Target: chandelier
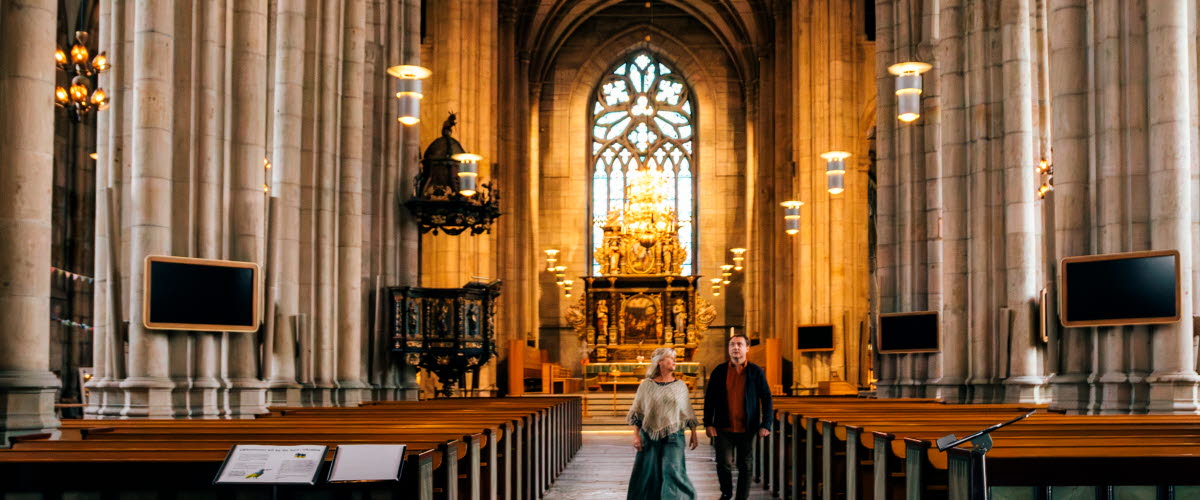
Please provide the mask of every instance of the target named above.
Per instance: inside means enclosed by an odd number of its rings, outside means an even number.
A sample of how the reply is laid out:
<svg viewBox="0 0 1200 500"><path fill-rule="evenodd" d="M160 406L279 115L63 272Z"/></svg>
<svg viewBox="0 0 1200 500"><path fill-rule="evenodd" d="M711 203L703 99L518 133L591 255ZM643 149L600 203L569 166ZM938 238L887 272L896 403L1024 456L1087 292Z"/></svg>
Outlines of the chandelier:
<svg viewBox="0 0 1200 500"><path fill-rule="evenodd" d="M667 234L673 235L679 230L676 214L668 199L671 181L663 170L652 168L634 170L630 175L630 183L627 189L626 201L621 216L622 232L631 236L640 244L647 248L664 239Z"/></svg>
<svg viewBox="0 0 1200 500"><path fill-rule="evenodd" d="M105 52L101 51L89 62L89 53L86 46L88 35L86 31L76 31L75 42L71 48L69 54L60 47L56 49L55 56L56 66L70 78L70 85L66 88L58 85L55 90L55 101L57 106L66 109L72 121L79 123L85 115L94 109L101 110L106 109L109 103L106 92L98 86L93 92L91 78L109 69L111 65Z"/></svg>
<svg viewBox="0 0 1200 500"><path fill-rule="evenodd" d="M491 182L479 183L478 163L483 157L466 152L460 143L450 135L456 123L456 115L452 112L443 124L442 135L430 144L421 160L421 169L416 178L414 196L404 204L417 220L422 233L433 231L435 235L440 231L450 235L457 235L469 229L472 235L489 232L491 223L500 216L499 201L499 191ZM493 176L497 168L493 165Z"/></svg>

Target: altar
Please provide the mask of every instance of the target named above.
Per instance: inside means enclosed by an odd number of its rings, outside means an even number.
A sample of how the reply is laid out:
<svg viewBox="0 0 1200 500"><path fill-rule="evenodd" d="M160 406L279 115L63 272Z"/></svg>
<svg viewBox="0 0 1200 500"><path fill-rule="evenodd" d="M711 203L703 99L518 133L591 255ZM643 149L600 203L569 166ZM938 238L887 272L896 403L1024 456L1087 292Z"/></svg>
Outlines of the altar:
<svg viewBox="0 0 1200 500"><path fill-rule="evenodd" d="M680 274L689 251L681 245L678 236L679 225L670 198L665 192L666 178L661 171L651 168L631 173L624 206L610 211L597 225L602 231L603 239L593 253L601 275L580 277L585 287L578 303L567 309L566 318L586 346L589 366L614 366L648 361L656 348L666 347L676 349L677 367L690 362L701 339L716 316L715 308L698 295L700 276ZM607 381L610 385L621 383L623 375Z"/></svg>

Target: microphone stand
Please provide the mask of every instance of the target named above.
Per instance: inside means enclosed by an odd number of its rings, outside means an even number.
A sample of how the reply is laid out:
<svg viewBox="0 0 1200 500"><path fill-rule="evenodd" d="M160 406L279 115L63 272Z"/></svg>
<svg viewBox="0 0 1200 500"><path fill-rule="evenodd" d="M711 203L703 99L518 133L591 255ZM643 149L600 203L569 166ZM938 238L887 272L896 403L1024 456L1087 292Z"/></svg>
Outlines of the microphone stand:
<svg viewBox="0 0 1200 500"><path fill-rule="evenodd" d="M1005 422L999 423L974 433L966 437L959 439L953 434L945 436L936 440L937 450L944 451L969 441L973 446L971 452L979 457L979 462L981 467L983 499L987 500L990 496L987 483L986 453L992 448L993 442L990 433L1029 417L1038 411L1034 409L1025 414Z"/></svg>

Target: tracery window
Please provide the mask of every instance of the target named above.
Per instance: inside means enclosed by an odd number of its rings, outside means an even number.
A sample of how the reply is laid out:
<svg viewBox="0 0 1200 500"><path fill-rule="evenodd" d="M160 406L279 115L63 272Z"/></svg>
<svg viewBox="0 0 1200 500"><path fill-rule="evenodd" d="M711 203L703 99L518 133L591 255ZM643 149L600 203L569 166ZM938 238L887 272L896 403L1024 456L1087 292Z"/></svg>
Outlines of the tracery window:
<svg viewBox="0 0 1200 500"><path fill-rule="evenodd" d="M602 226L610 209L621 209L625 199L626 182L631 172L643 168L663 169L669 179L668 202L673 203L680 224L679 235L680 243L687 251L687 258L682 265L682 275L692 275L695 260L694 201L694 152L695 108L686 79L650 51L638 51L614 66L598 85L591 103L592 226L590 248L595 248L603 238ZM593 262L592 275L600 275L600 264Z"/></svg>

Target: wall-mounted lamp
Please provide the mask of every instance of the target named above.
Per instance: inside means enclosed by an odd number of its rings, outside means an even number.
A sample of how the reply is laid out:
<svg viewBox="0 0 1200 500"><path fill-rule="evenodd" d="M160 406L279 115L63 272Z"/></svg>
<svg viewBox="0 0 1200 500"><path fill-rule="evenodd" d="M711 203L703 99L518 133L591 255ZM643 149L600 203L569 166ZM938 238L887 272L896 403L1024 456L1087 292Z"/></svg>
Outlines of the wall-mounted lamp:
<svg viewBox="0 0 1200 500"><path fill-rule="evenodd" d="M785 229L787 234L794 235L798 233L800 228L800 208L805 204L801 201L790 200L782 203L781 205L785 207Z"/></svg>
<svg viewBox="0 0 1200 500"><path fill-rule="evenodd" d="M720 266L722 273L722 285L730 285L730 279L734 266L730 264L724 264Z"/></svg>
<svg viewBox="0 0 1200 500"><path fill-rule="evenodd" d="M912 122L920 117L920 97L922 93L922 81L921 74L932 68L931 64L920 62L904 62L889 66L888 72L897 76L895 91L898 103L898 111L897 118L904 122Z"/></svg>
<svg viewBox="0 0 1200 500"><path fill-rule="evenodd" d="M565 281L565 272L567 268L566 266L556 266L554 269L556 280L556 284L560 286L564 285Z"/></svg>
<svg viewBox="0 0 1200 500"><path fill-rule="evenodd" d="M415 125L420 122L420 102L423 97L422 88L422 81L433 74L429 69L419 66L411 65L397 65L387 69L388 74L400 79L396 98L400 100L400 114L398 121L407 126Z"/></svg>
<svg viewBox="0 0 1200 500"><path fill-rule="evenodd" d="M744 255L747 249L743 248L734 248L729 250L733 253L734 270L738 271L742 271L744 267L743 264L745 258Z"/></svg>
<svg viewBox="0 0 1200 500"><path fill-rule="evenodd" d="M826 173L827 177L827 188L829 193L835 195L841 193L844 189L845 159L851 156L850 153L842 151L830 151L820 155L827 163Z"/></svg>
<svg viewBox="0 0 1200 500"><path fill-rule="evenodd" d="M1037 191L1038 199L1044 199L1046 193L1053 190L1053 164L1048 161L1050 160L1042 159L1036 168L1037 173L1042 176L1043 180Z"/></svg>
<svg viewBox="0 0 1200 500"><path fill-rule="evenodd" d="M712 289L713 296L718 296L721 294L721 290L722 278L711 278L710 281Z"/></svg>
<svg viewBox="0 0 1200 500"><path fill-rule="evenodd" d="M546 253L547 271L550 272L554 272L556 265L558 255L560 251L556 249L548 249L544 251Z"/></svg>

